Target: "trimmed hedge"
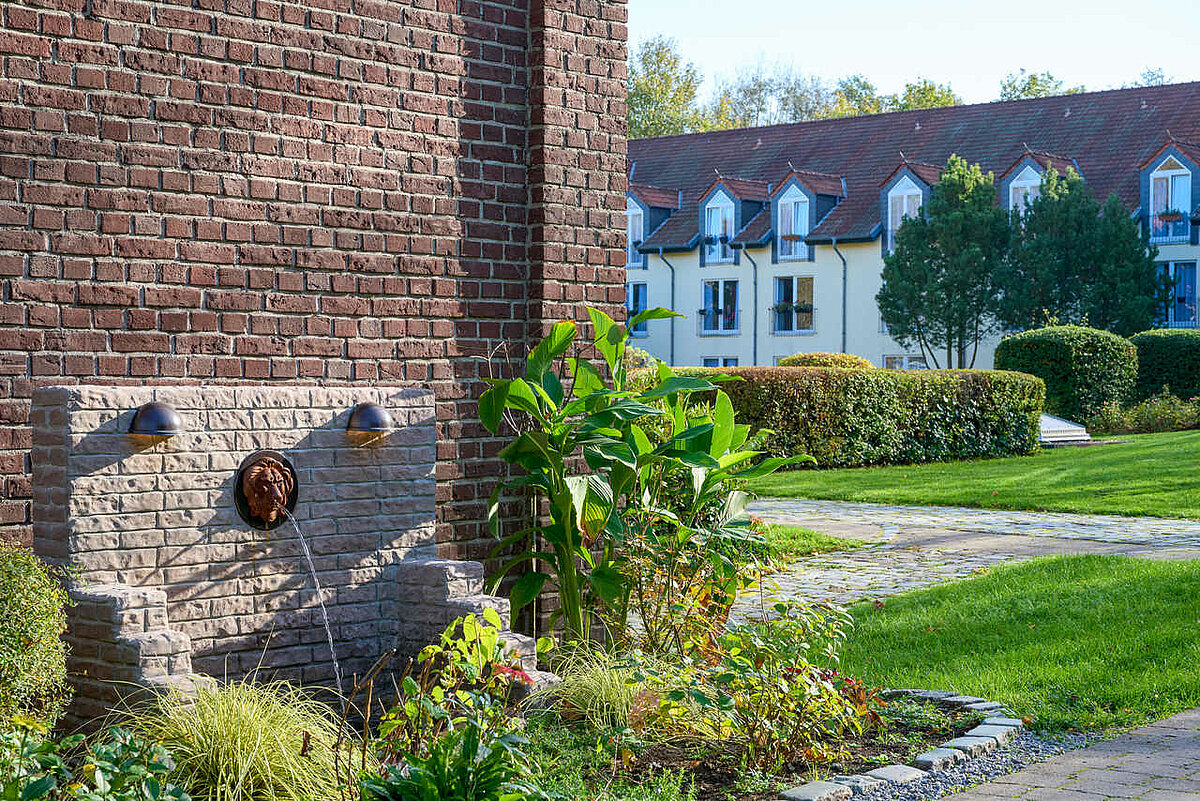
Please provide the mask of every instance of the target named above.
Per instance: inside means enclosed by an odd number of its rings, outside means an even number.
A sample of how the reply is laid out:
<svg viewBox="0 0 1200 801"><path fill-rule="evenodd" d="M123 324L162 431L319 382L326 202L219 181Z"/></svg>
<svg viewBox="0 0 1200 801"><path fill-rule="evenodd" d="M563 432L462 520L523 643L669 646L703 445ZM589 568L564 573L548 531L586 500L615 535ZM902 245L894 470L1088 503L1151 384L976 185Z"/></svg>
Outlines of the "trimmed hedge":
<svg viewBox="0 0 1200 801"><path fill-rule="evenodd" d="M1138 352L1130 341L1114 333L1081 326L1057 326L1032 330L1005 337L996 349L995 362L997 369L1028 373L1044 380L1046 388L1046 412L1084 423L1108 405L1123 406L1132 398L1138 371Z"/></svg>
<svg viewBox="0 0 1200 801"><path fill-rule="evenodd" d="M898 371L789 367L683 368L675 371L684 375L728 374L743 379L720 384L732 401L739 422L774 431L767 447L773 456L810 455L823 467L895 464L1025 454L1036 450L1039 433L1039 416L1045 395L1042 380L1019 373L996 371Z"/></svg>
<svg viewBox="0 0 1200 801"><path fill-rule="evenodd" d="M1149 399L1159 394L1167 387L1175 397L1187 400L1200 396L1200 331L1189 329L1160 329L1139 333L1130 338L1137 351L1138 364L1137 385L1137 396L1139 400Z"/></svg>
<svg viewBox="0 0 1200 801"><path fill-rule="evenodd" d="M789 367L822 367L860 369L874 369L874 364L866 358L854 354L822 352L801 352L784 358L779 361L778 366Z"/></svg>
<svg viewBox="0 0 1200 801"><path fill-rule="evenodd" d="M65 607L67 599L64 589L43 563L30 550L0 540L0 731L4 730L13 715L20 714L34 717L52 726L64 710L69 697L66 687L66 644L61 638L66 629Z"/></svg>

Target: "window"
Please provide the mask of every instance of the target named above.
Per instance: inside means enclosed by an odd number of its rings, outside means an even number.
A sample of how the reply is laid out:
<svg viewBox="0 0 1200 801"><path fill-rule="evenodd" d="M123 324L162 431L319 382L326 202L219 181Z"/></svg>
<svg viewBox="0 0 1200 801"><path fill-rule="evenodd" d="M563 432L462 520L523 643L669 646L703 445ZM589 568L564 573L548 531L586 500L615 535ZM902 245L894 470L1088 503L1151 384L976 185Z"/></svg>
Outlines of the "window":
<svg viewBox="0 0 1200 801"><path fill-rule="evenodd" d="M632 317L648 308L647 297L647 284L643 282L627 283L627 300L628 318ZM630 335L635 336L647 336L647 322L643 321L630 328Z"/></svg>
<svg viewBox="0 0 1200 801"><path fill-rule="evenodd" d="M1174 286L1173 292L1160 316L1160 324L1169 328L1197 328L1197 264L1193 261L1189 262L1166 262L1159 265L1160 270L1165 277L1171 280Z"/></svg>
<svg viewBox="0 0 1200 801"><path fill-rule="evenodd" d="M1150 223L1151 241L1158 243L1172 243L1187 242L1189 235L1189 217L1191 210L1191 173L1173 158L1166 158L1150 176Z"/></svg>
<svg viewBox="0 0 1200 801"><path fill-rule="evenodd" d="M884 365L885 369L898 370L906 370L927 369L927 364L924 356L918 355L908 354L906 355L893 355L884 357Z"/></svg>
<svg viewBox="0 0 1200 801"><path fill-rule="evenodd" d="M904 218L915 218L918 214L923 202L923 196L921 190L909 177L905 176L888 192L888 247L889 251L894 248L895 236Z"/></svg>
<svg viewBox="0 0 1200 801"><path fill-rule="evenodd" d="M1016 178L1009 184L1010 198L1010 209L1023 211L1036 199L1040 197L1041 177L1031 166L1026 166Z"/></svg>
<svg viewBox="0 0 1200 801"><path fill-rule="evenodd" d="M808 200L800 189L792 185L779 201L778 214L779 236L777 251L779 259L786 260L808 259L809 255L809 246L802 240L809 232Z"/></svg>
<svg viewBox="0 0 1200 801"><path fill-rule="evenodd" d="M728 239L733 238L734 212L733 204L726 195L719 193L712 198L705 208L705 263L710 264L729 263L733 261L733 251L728 245ZM720 241L721 237L727 238L725 244Z"/></svg>
<svg viewBox="0 0 1200 801"><path fill-rule="evenodd" d="M728 367L738 367L738 358L734 357L704 357L702 360L702 366L707 368Z"/></svg>
<svg viewBox="0 0 1200 801"><path fill-rule="evenodd" d="M642 209L633 200L628 200L626 213L627 253L626 268L643 268L645 264L645 256L636 249L644 235L644 218Z"/></svg>
<svg viewBox="0 0 1200 801"><path fill-rule="evenodd" d="M774 279L773 333L782 334L808 333L814 331L813 277L789 276Z"/></svg>
<svg viewBox="0 0 1200 801"><path fill-rule="evenodd" d="M700 311L701 335L728 334L737 334L739 319L738 308L738 280L715 280L703 282L703 307Z"/></svg>

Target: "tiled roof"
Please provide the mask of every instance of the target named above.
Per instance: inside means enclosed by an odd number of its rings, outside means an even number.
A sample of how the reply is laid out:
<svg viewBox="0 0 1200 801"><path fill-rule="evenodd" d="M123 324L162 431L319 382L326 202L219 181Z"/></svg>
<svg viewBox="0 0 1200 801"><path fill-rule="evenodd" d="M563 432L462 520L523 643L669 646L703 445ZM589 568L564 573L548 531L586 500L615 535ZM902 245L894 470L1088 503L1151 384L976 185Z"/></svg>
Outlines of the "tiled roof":
<svg viewBox="0 0 1200 801"><path fill-rule="evenodd" d="M679 190L641 184L630 184L629 191L635 195L648 206L656 208L679 209Z"/></svg>
<svg viewBox="0 0 1200 801"><path fill-rule="evenodd" d="M732 241L736 243L752 245L762 245L769 241L771 233L771 221L770 206L765 206L735 235Z"/></svg>
<svg viewBox="0 0 1200 801"><path fill-rule="evenodd" d="M1200 147L1194 145L1189 142L1179 140L1174 138L1172 134L1168 133L1166 139L1140 166L1145 167L1149 166L1153 162L1167 149L1173 147L1195 163L1200 165Z"/></svg>
<svg viewBox="0 0 1200 801"><path fill-rule="evenodd" d="M1046 172L1053 170L1064 176L1069 169L1079 170L1074 158L1042 151L1043 152L1027 150L1004 175L1018 165L1026 157L1032 158Z"/></svg>
<svg viewBox="0 0 1200 801"><path fill-rule="evenodd" d="M880 226L879 189L881 180L897 167L901 150L910 162L938 165L955 153L996 173L1008 169L1025 149L1052 154L1071 154L1096 198L1115 193L1132 209L1140 203L1139 168L1168 141L1168 130L1176 142L1200 141L1200 83L1187 83L1016 101L890 113L877 115L630 141L629 158L637 163L637 174L657 185L682 189L685 198L696 198L713 183L714 170L764 182L778 182L794 168L845 177L848 195L810 235L810 241L870 239ZM692 202L692 211L681 210L672 217L682 218L674 239L698 239L699 216Z"/></svg>
<svg viewBox="0 0 1200 801"><path fill-rule="evenodd" d="M880 182L881 186L888 184L899 173L904 170L910 171L929 187L938 183L943 168L938 165L912 161L903 157L899 164Z"/></svg>
<svg viewBox="0 0 1200 801"><path fill-rule="evenodd" d="M794 177L807 188L816 194L827 195L838 197L844 197L845 189L842 176L806 170L798 170L792 169L777 184L773 194L778 192L789 178Z"/></svg>
<svg viewBox="0 0 1200 801"><path fill-rule="evenodd" d="M769 197L769 185L767 181L751 180L721 176L709 184L707 188L697 195L697 200L705 195L719 183L727 189L737 198L743 200L766 201Z"/></svg>
<svg viewBox="0 0 1200 801"><path fill-rule="evenodd" d="M654 252L660 249L667 251L678 251L689 250L699 244L699 205L697 201L685 201L681 209L673 214L648 236L637 249L642 252Z"/></svg>

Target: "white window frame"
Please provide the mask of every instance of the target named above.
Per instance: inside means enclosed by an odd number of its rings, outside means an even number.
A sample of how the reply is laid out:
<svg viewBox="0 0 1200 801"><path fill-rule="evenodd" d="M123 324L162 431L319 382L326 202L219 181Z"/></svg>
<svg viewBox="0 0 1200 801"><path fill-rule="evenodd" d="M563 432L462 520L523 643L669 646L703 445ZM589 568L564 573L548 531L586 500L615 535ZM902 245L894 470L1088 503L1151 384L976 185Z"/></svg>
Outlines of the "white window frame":
<svg viewBox="0 0 1200 801"><path fill-rule="evenodd" d="M702 357L702 367L711 369L725 367L739 367L739 362L738 357Z"/></svg>
<svg viewBox="0 0 1200 801"><path fill-rule="evenodd" d="M1149 196L1151 241L1157 243L1185 243L1190 240L1191 190L1192 173L1173 156L1166 156L1150 174L1149 183ZM1164 182L1166 191L1163 208L1157 208L1155 202L1155 184L1160 180ZM1178 223L1167 223L1158 221L1158 215L1167 212L1179 212L1183 217ZM1168 167L1168 162L1174 163L1175 167Z"/></svg>
<svg viewBox="0 0 1200 801"><path fill-rule="evenodd" d="M883 357L883 363L884 369L905 370L910 370L929 369L927 361L924 356L917 354L890 354Z"/></svg>
<svg viewBox="0 0 1200 801"><path fill-rule="evenodd" d="M629 319L648 308L648 285L646 281L627 282L627 311ZM647 322L643 321L636 327L630 327L629 336L639 338L648 336ZM636 295L638 286L641 288L642 302L639 308Z"/></svg>
<svg viewBox="0 0 1200 801"><path fill-rule="evenodd" d="M1009 183L1009 208L1023 212L1040 196L1041 176L1031 165L1026 165L1022 171Z"/></svg>
<svg viewBox="0 0 1200 801"><path fill-rule="evenodd" d="M699 316L699 335L704 336L735 336L740 334L740 323L741 317L739 308L741 300L740 287L738 279L705 279L701 285L701 298L702 306ZM719 304L724 304L728 285L734 285L734 305L731 327L725 309ZM707 294L710 285L715 286L715 301L718 305L714 307L708 303Z"/></svg>
<svg viewBox="0 0 1200 801"><path fill-rule="evenodd" d="M732 240L734 233L734 202L725 192L718 192L711 197L703 209L705 261L706 265L727 264L734 262L734 254L727 241L723 245L718 239L723 235ZM709 245L708 238L713 237L713 242Z"/></svg>
<svg viewBox="0 0 1200 801"><path fill-rule="evenodd" d="M895 248L895 235L904 219L918 215L924 202L924 195L922 190L909 176L905 175L892 186L887 195L888 233L888 252ZM893 201L898 198L904 198L901 211L897 219L895 205ZM915 206L910 201L915 196Z"/></svg>
<svg viewBox="0 0 1200 801"><path fill-rule="evenodd" d="M771 334L777 336L802 336L811 335L816 332L815 323L815 275L785 275L775 277L772 283L773 302L771 310ZM806 328L799 328L801 312L791 312L789 316L792 327L788 329L778 327L782 312L775 311L774 305L783 302L781 282L791 282L791 302L795 303L800 296L800 284L803 280L810 282L814 308L808 315L810 327Z"/></svg>
<svg viewBox="0 0 1200 801"><path fill-rule="evenodd" d="M784 236L806 236L809 232L809 200L800 188L792 184L779 199L777 212L778 228L777 254L780 261L808 260L809 256L809 245L802 240L785 239Z"/></svg>
<svg viewBox="0 0 1200 801"><path fill-rule="evenodd" d="M635 243L642 241L644 234L645 218L643 208L631 199L627 199L626 218L626 229L627 239L626 250L627 258L625 267L635 269L644 269L646 265L645 255L637 251Z"/></svg>

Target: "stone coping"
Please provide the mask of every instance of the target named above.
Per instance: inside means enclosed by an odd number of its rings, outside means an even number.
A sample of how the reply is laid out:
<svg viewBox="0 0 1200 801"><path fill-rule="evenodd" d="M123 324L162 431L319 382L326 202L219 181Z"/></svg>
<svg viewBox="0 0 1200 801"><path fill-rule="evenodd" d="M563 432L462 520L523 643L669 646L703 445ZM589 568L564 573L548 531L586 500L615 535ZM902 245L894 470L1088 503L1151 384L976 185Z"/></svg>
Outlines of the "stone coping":
<svg viewBox="0 0 1200 801"><path fill-rule="evenodd" d="M884 690L884 698L910 698L932 702L944 707L991 713L982 724L932 750L917 756L911 765L894 764L873 769L862 774L836 776L790 788L780 793L779 798L785 801L843 801L884 784L906 784L955 764L986 755L1012 740L1024 724L999 703L976 697L944 691L931 691L920 689Z"/></svg>

